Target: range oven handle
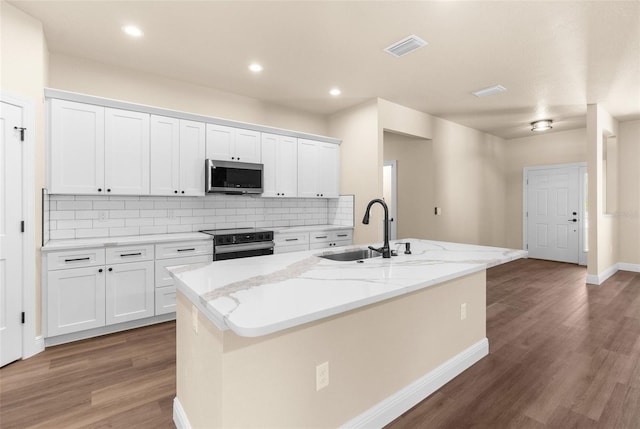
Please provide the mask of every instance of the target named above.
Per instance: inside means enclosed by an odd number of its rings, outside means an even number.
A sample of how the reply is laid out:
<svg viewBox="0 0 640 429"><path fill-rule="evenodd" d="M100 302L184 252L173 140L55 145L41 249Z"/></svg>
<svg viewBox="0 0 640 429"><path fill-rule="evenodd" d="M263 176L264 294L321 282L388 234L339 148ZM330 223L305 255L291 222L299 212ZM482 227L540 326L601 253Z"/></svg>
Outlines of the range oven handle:
<svg viewBox="0 0 640 429"><path fill-rule="evenodd" d="M234 252L249 251L255 250L270 249L274 247L274 241L264 241L262 242L245 243L226 245L216 245L214 252L216 254L221 254Z"/></svg>

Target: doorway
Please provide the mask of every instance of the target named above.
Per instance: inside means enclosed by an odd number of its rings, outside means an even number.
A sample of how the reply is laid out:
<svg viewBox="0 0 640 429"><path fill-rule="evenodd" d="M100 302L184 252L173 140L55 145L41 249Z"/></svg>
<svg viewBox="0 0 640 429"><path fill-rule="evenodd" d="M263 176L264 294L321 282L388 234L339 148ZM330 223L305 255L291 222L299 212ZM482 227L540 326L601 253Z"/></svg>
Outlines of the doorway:
<svg viewBox="0 0 640 429"><path fill-rule="evenodd" d="M531 258L542 259L586 265L587 257L586 229L588 224L586 193L586 163L578 163L524 168L523 189L523 243Z"/></svg>
<svg viewBox="0 0 640 429"><path fill-rule="evenodd" d="M392 241L397 239L397 160L385 160L383 163L383 198L389 209L389 237Z"/></svg>

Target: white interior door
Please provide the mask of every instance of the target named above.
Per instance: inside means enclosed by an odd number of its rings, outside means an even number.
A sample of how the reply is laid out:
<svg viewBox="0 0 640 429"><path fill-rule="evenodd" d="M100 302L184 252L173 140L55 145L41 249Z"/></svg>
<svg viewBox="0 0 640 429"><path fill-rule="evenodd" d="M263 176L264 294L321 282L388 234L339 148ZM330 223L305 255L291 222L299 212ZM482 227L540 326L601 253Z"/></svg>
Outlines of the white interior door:
<svg viewBox="0 0 640 429"><path fill-rule="evenodd" d="M525 214L529 257L563 262L576 263L580 262L580 247L583 217L581 207L580 166L575 166L527 170L526 177L526 210Z"/></svg>
<svg viewBox="0 0 640 429"><path fill-rule="evenodd" d="M22 108L5 102L0 102L0 121L0 279L0 367L21 358L22 348L22 331L21 327L23 268L22 254L23 254L20 221L22 221L22 162L21 133L19 128L23 127L23 115Z"/></svg>
<svg viewBox="0 0 640 429"><path fill-rule="evenodd" d="M390 161L384 161L383 168L383 198L387 205L389 210L389 216L390 220L389 231L390 239L393 240L397 239L397 167L397 161L394 160Z"/></svg>

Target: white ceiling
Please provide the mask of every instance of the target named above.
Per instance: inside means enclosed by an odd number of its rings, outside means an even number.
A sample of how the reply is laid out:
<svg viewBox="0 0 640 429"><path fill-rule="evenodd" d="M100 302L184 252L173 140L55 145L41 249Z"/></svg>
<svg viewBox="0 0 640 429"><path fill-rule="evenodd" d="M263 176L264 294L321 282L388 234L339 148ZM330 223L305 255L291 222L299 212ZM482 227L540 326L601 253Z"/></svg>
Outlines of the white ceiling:
<svg viewBox="0 0 640 429"><path fill-rule="evenodd" d="M470 1L279 1L49 1L9 1L43 23L49 51L150 72L324 115L330 114L368 99L379 97L506 138L532 135L527 124L536 119L553 118L554 131L585 127L586 104L599 103L619 120L640 119L640 1ZM430 44L403 57L397 59L382 51L386 46L414 33ZM497 84L505 86L508 92L486 98L475 98L470 92ZM122 34L120 26L131 23L139 24L146 36L135 41ZM260 61L265 70L257 76L246 69L251 61ZM333 85L342 88L342 95L336 99L327 93Z"/></svg>

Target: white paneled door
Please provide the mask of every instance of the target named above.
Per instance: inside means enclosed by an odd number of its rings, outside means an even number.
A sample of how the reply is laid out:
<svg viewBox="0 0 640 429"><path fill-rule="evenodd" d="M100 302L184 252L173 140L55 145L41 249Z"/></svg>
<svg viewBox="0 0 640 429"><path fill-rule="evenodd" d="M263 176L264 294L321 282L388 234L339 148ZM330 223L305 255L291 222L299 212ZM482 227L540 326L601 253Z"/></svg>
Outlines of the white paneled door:
<svg viewBox="0 0 640 429"><path fill-rule="evenodd" d="M526 211L525 216L529 257L563 262L576 263L580 262L580 242L583 213L581 209L581 189L580 184L581 170L579 166L569 166L563 167L528 170L526 174Z"/></svg>
<svg viewBox="0 0 640 429"><path fill-rule="evenodd" d="M22 167L21 129L24 125L22 108L2 101L0 107L0 259L0 367L22 357L22 331L21 327L23 267L21 227L22 215Z"/></svg>

